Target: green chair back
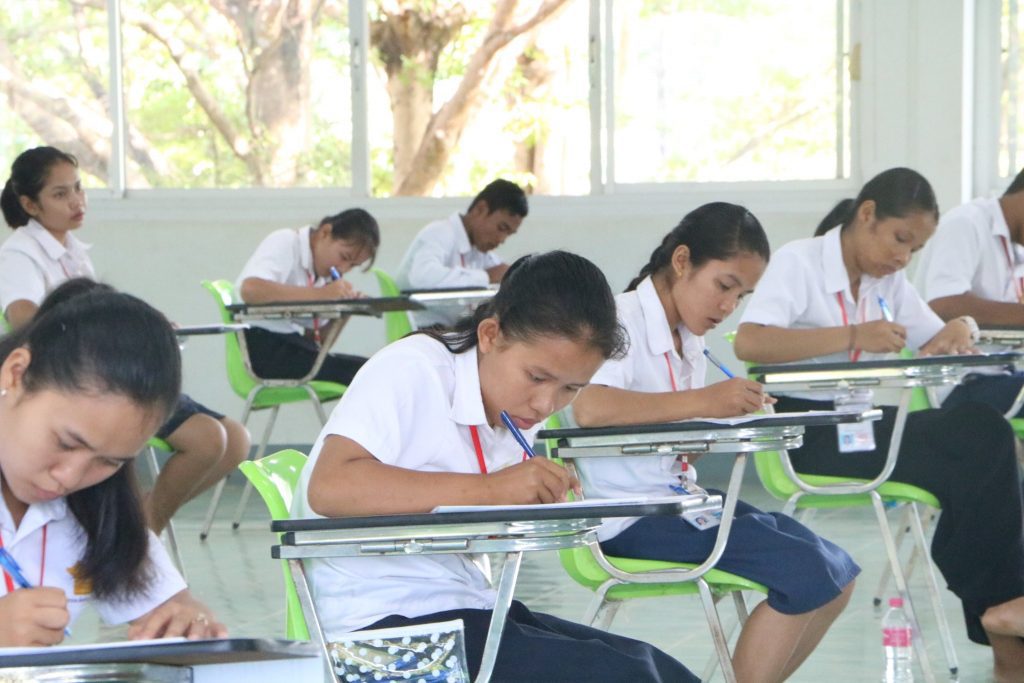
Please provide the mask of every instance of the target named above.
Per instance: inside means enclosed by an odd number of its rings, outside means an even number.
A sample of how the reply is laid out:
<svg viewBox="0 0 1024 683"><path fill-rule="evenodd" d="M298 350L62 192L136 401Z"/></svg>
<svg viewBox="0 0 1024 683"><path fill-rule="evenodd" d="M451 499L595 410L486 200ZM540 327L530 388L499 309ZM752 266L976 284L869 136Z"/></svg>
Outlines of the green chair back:
<svg viewBox="0 0 1024 683"><path fill-rule="evenodd" d="M393 311L383 313L387 344L404 337L414 330L407 311ZM402 294L390 275L377 267L372 270L377 279L381 296L386 297L396 297Z"/></svg>
<svg viewBox="0 0 1024 683"><path fill-rule="evenodd" d="M273 520L288 519L295 489L307 458L303 453L292 449L288 449L271 454L257 461L243 461L238 467L261 496ZM294 583L286 560L282 562L284 577L286 604L286 638L294 640L309 640L309 633L302 612Z"/></svg>
<svg viewBox="0 0 1024 683"><path fill-rule="evenodd" d="M5 334L11 331L10 327L2 310L0 310L0 334Z"/></svg>
<svg viewBox="0 0 1024 683"><path fill-rule="evenodd" d="M260 381L251 374L247 366L236 334L225 334L225 359L229 383L234 392L243 399L247 399L252 391L261 385ZM274 386L261 388L253 401L252 409L257 410L283 404L308 401L310 397L302 387L282 387ZM203 280L202 285L212 295L217 305L222 322L229 323L234 322L229 306L237 302L232 282L224 280ZM345 385L324 381L313 381L309 383L322 403L341 397L346 389Z"/></svg>

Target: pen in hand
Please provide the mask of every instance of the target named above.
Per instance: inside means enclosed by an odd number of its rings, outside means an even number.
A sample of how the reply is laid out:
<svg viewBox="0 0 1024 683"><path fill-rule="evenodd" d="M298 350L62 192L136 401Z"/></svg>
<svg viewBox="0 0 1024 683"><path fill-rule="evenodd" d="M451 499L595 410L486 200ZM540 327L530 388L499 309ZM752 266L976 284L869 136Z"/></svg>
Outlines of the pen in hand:
<svg viewBox="0 0 1024 683"><path fill-rule="evenodd" d="M0 547L0 567L9 574L14 581L21 588L33 588L32 584L24 577L20 567L16 561L6 548ZM64 631L65 636L71 637L71 629L65 626Z"/></svg>
<svg viewBox="0 0 1024 683"><path fill-rule="evenodd" d="M710 349L706 348L702 351L707 358L707 359L719 369L727 378L732 379L736 376L720 361L711 353Z"/></svg>
<svg viewBox="0 0 1024 683"><path fill-rule="evenodd" d="M341 275L335 266L330 266L329 271L332 281L336 281L341 279Z"/></svg>
<svg viewBox="0 0 1024 683"><path fill-rule="evenodd" d="M535 457L535 453L527 440L515 424L507 412L503 410L500 413L500 417L503 423L526 453L528 457Z"/></svg>
<svg viewBox="0 0 1024 683"><path fill-rule="evenodd" d="M894 316L892 311L885 299L881 296L878 296L878 302L881 313L885 321L890 322L894 322Z"/></svg>

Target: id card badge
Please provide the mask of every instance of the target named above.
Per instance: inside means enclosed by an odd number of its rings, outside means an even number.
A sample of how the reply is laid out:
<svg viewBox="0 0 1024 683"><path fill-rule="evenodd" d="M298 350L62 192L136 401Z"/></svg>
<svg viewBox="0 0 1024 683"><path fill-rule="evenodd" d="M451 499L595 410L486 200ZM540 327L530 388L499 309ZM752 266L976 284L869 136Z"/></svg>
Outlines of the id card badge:
<svg viewBox="0 0 1024 683"><path fill-rule="evenodd" d="M683 519L692 526L700 530L714 528L720 524L722 513L721 509L713 511L691 510L682 512ZM709 495L706 490L684 476L680 479L680 483L669 487L677 495Z"/></svg>
<svg viewBox="0 0 1024 683"><path fill-rule="evenodd" d="M838 450L842 453L872 451L876 448L873 422L863 422L837 425ZM846 395L837 397L834 402L835 410L846 412L861 412L874 408L873 391L865 389L857 389Z"/></svg>

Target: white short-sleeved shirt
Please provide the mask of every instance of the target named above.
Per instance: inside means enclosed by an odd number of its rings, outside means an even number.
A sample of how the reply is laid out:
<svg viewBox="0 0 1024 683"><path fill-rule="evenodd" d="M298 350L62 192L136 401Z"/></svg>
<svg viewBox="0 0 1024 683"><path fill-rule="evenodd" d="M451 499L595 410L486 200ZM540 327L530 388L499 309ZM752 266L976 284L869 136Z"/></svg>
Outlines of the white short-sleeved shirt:
<svg viewBox="0 0 1024 683"><path fill-rule="evenodd" d="M629 334L630 344L626 357L606 361L593 377L591 383L632 391L656 393L704 387L706 364L704 337L692 334L683 324L678 329L682 343L681 356L676 350L666 315L650 276L637 285L636 290L620 294L616 298L618 320ZM648 495L653 496L673 495L680 482L680 465L675 455L665 456L579 459L577 465L588 498L610 498ZM612 538L634 523L636 518L607 519L597 534L602 541Z"/></svg>
<svg viewBox="0 0 1024 683"><path fill-rule="evenodd" d="M4 312L14 301L26 300L38 305L53 288L74 277L86 277L95 280L95 272L88 254L89 245L76 238L72 233L66 233L66 244L62 244L36 220L32 219L25 225L15 230L0 247L0 307Z"/></svg>
<svg viewBox="0 0 1024 683"><path fill-rule="evenodd" d="M430 223L421 230L407 250L396 273L395 280L400 289L420 289L462 287L482 287L489 285L489 277L485 269L501 264L502 260L494 252L483 252L472 246L460 214L455 213L447 218ZM435 324L453 324L464 312L464 307L456 306L450 309L440 308L414 313L413 318L419 328Z"/></svg>
<svg viewBox="0 0 1024 683"><path fill-rule="evenodd" d="M922 259L915 276L915 283L926 301L968 293L988 300L1012 303L1018 303L1024 291L1024 247L1012 241L1007 223L998 199L983 197L962 205L946 213L940 221L936 232L923 250Z"/></svg>
<svg viewBox="0 0 1024 683"><path fill-rule="evenodd" d="M298 229L287 228L274 231L262 241L245 265L235 284L236 289L240 294L242 284L246 279L252 277L282 284L305 287L318 287L327 283L326 279L317 276L314 270L310 234L312 227L307 225ZM254 321L249 324L274 332L286 334L303 333L307 329L313 329L314 324L312 320L295 321Z"/></svg>
<svg viewBox="0 0 1024 683"><path fill-rule="evenodd" d="M87 581L76 580L73 572L86 547L85 532L69 509L65 499L59 498L52 501L30 505L16 530L12 515L0 498L0 531L4 547L9 551L23 571L25 577L31 584L64 589L72 623L88 603L92 602L103 620L110 625L131 621L147 613L187 587L185 582L169 558L163 546L153 533L149 532L148 555L151 565L152 582L144 594L121 601L94 599ZM0 596L7 593L5 581L0 581Z"/></svg>
<svg viewBox="0 0 1024 683"><path fill-rule="evenodd" d="M487 423L480 389L476 350L454 355L435 339L421 334L404 338L380 350L364 365L340 401L317 440L299 482L292 508L293 518L316 518L307 501L309 480L326 438L334 434L352 439L385 464L426 472L481 473L469 428L476 425L488 472L523 461L523 450L505 428L492 429ZM370 557L311 560L306 563L313 595L328 637L363 628L393 613L413 617L454 609L491 609L495 599L486 574L477 563L482 561L469 553L412 557ZM539 426L524 433L532 441Z"/></svg>
<svg viewBox="0 0 1024 683"><path fill-rule="evenodd" d="M839 228L834 228L823 236L793 241L776 251L742 315L741 322L797 329L812 329L856 324L883 319L878 297L883 298L892 310L895 320L907 329L907 346L916 349L923 345L942 329L944 323L929 307L909 282L903 270L878 278L862 275L858 300L853 299L848 276L842 257ZM798 362L849 362L849 355L846 351L803 360ZM886 354L864 353L859 355L860 360L884 358ZM826 393L809 395L793 393L821 400Z"/></svg>

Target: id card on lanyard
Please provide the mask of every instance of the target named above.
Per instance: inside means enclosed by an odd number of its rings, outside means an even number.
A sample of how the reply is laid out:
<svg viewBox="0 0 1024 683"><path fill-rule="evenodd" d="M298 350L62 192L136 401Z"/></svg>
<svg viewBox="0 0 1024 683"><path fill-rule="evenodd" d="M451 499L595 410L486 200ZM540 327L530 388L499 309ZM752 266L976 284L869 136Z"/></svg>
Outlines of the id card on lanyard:
<svg viewBox="0 0 1024 683"><path fill-rule="evenodd" d="M846 453L872 451L876 448L873 422L863 422L861 423L843 424L837 425L837 439L839 452ZM868 389L854 389L847 395L837 397L834 401L835 411L862 412L873 408L873 392ZM850 325L842 292L837 292L836 296L840 309L844 326ZM849 356L851 361L855 362L860 358L861 349L850 349Z"/></svg>

